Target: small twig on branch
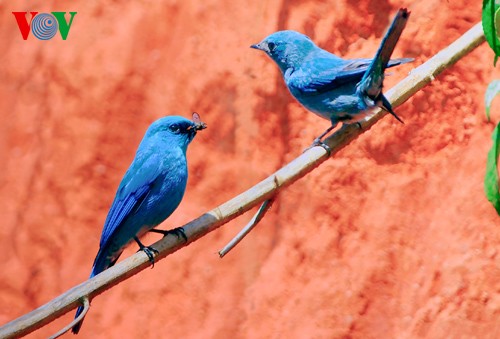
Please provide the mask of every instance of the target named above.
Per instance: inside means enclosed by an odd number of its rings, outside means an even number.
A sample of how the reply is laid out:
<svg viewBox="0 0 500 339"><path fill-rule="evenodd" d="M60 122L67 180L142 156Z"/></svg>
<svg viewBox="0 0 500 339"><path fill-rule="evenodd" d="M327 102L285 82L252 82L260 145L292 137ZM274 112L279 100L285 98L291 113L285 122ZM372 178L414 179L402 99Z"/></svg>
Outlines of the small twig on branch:
<svg viewBox="0 0 500 339"><path fill-rule="evenodd" d="M323 147L313 147L285 166L247 191L183 226L188 239L187 243L175 236L168 236L152 245L160 252L155 259L157 261L211 232L263 202L272 198L283 188L293 183L313 170L330 157ZM9 338L23 336L49 323L80 305L80 300L86 296L91 299L117 284L129 278L150 266L147 255L143 252L138 252L87 281L71 289L44 305L0 327L0 338ZM440 52L424 64L413 70L410 75L385 94L393 106L398 106L431 81L439 74L475 48L485 40L480 22L445 49ZM352 125L342 128L324 141L331 149L331 155L335 154L381 119L386 112L379 112L368 120L362 122L362 129Z"/></svg>
<svg viewBox="0 0 500 339"><path fill-rule="evenodd" d="M89 310L90 306L90 302L88 297L84 296L82 299L82 303L83 309L82 313L69 324L55 334L49 337L48 339L55 339L61 336L67 332L72 329L72 327L81 321L85 316Z"/></svg>
<svg viewBox="0 0 500 339"><path fill-rule="evenodd" d="M220 259L223 257L233 248L253 229L260 221L265 215L271 207L274 202L275 197L264 201L261 206L257 212L247 225L223 248L219 252Z"/></svg>

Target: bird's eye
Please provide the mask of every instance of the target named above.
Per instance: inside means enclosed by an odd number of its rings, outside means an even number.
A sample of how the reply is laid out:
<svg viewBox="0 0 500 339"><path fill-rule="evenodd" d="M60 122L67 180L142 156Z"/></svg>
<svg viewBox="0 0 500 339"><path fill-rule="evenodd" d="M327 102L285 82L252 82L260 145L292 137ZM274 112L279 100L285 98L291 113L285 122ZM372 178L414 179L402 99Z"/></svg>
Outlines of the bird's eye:
<svg viewBox="0 0 500 339"><path fill-rule="evenodd" d="M180 126L177 124L173 124L169 126L169 130L173 133L176 134L180 133Z"/></svg>
<svg viewBox="0 0 500 339"><path fill-rule="evenodd" d="M267 45L268 48L270 52L273 52L275 50L276 46L276 44L272 42L269 42Z"/></svg>

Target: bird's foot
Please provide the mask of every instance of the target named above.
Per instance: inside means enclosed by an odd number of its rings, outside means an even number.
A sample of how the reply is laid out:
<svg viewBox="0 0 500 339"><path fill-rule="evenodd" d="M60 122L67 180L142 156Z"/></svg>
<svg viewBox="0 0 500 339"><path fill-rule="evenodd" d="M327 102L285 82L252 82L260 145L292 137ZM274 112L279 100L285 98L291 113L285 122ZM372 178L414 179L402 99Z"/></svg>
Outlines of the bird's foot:
<svg viewBox="0 0 500 339"><path fill-rule="evenodd" d="M312 144L307 148L302 152L304 152L314 147L319 146L325 149L329 157L331 154L331 148L326 144L322 141L332 130L336 127L337 123L336 121L332 121L332 125L325 130L321 135L314 139Z"/></svg>
<svg viewBox="0 0 500 339"><path fill-rule="evenodd" d="M159 252L159 251L150 246L146 246L141 249L140 250L144 251L146 255L147 255L149 260L152 265L152 269L153 268L155 263L154 256L160 253Z"/></svg>
<svg viewBox="0 0 500 339"><path fill-rule="evenodd" d="M182 227L178 227L171 230L161 230L153 229L148 232L163 234L163 238L164 237L170 234L175 235L178 239L182 237L186 243L188 240L188 239L185 233L185 231Z"/></svg>
<svg viewBox="0 0 500 339"><path fill-rule="evenodd" d="M136 252L143 251L148 257L149 261L152 265L152 269L154 267L155 261L154 259L155 255L159 254L159 251L150 246L146 246L141 243L137 237L134 237L134 239L137 243L139 246L139 250Z"/></svg>
<svg viewBox="0 0 500 339"><path fill-rule="evenodd" d="M326 144L318 137L319 138L314 139L312 144L303 151L303 153L312 148L318 146L324 148L329 156L330 156L331 152L331 148Z"/></svg>

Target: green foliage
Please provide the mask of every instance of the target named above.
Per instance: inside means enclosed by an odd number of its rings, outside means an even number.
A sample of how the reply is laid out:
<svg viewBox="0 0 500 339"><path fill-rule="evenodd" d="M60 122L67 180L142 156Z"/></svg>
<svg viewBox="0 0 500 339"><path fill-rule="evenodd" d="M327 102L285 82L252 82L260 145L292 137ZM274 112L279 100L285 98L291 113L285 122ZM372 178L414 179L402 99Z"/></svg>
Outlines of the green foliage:
<svg viewBox="0 0 500 339"><path fill-rule="evenodd" d="M498 159L500 144L500 122L495 128L492 137L493 141L493 145L488 154L486 169L486 175L484 181L484 188L487 199L492 203L500 216L500 197L498 177ZM499 38L500 26L500 1L496 0L483 0L482 17L482 23L484 34L488 43L495 53L494 67L500 55L500 42ZM489 85L485 94L485 101L486 115L489 122L490 119L490 112L491 104L496 95L500 92L500 80L494 80Z"/></svg>
<svg viewBox="0 0 500 339"><path fill-rule="evenodd" d="M486 174L484 182L484 188L486 196L496 209L498 214L500 214L500 197L498 177L498 159L500 144L500 122L495 128L492 137L493 141L493 145L488 154L486 169ZM485 97L486 117L490 120L490 110L492 101L500 91L500 80L494 80L489 85L486 92Z"/></svg>
<svg viewBox="0 0 500 339"><path fill-rule="evenodd" d="M486 169L486 174L484 182L484 188L487 199L492 203L496 210L499 215L500 213L500 195L498 183L498 173L497 169L498 165L498 157L500 142L500 124L498 124L495 129L492 136L493 141L493 145L488 154L487 164Z"/></svg>
<svg viewBox="0 0 500 339"><path fill-rule="evenodd" d="M496 0L483 0L482 21L483 30L487 41L490 46L493 50L495 54L494 63L495 67L499 56L500 56L500 41L498 37L498 33L500 30L500 2L496 4Z"/></svg>

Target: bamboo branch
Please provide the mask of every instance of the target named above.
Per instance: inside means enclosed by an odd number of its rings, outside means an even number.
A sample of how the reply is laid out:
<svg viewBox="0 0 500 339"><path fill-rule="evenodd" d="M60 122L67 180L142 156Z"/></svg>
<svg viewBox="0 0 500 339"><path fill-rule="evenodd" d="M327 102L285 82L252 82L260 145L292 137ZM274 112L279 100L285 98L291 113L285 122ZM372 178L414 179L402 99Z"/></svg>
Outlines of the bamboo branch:
<svg viewBox="0 0 500 339"><path fill-rule="evenodd" d="M188 239L187 243L175 236L168 236L152 245L160 252L154 260L158 261L196 240L265 201L270 199L285 187L293 183L313 170L330 157L322 147L313 147L273 174L245 192L183 226ZM49 323L80 305L85 296L91 299L150 266L146 253L138 252L91 279L71 289L44 305L0 327L0 338L9 338L23 336ZM461 37L422 65L413 70L408 76L386 94L393 107L398 106L430 82L445 69L452 65L479 45L485 40L480 22ZM362 122L362 129L352 125L342 128L324 141L331 149L331 155L335 154L368 129L385 115L385 112L379 112L368 120Z"/></svg>

